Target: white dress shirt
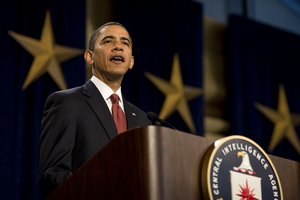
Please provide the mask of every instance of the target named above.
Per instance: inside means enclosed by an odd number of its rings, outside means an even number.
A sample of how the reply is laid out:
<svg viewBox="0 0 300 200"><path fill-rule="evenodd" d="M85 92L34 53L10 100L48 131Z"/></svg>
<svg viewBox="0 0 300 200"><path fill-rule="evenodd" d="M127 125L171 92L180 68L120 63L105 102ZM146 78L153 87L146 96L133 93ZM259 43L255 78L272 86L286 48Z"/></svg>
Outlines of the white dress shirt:
<svg viewBox="0 0 300 200"><path fill-rule="evenodd" d="M95 76L93 75L90 80L93 82L101 94L102 96L105 100L108 107L111 113L112 111L112 103L110 99L110 96L114 93L116 93L119 97L119 104L125 114L125 112L123 102L121 90L121 87L115 92L106 84Z"/></svg>

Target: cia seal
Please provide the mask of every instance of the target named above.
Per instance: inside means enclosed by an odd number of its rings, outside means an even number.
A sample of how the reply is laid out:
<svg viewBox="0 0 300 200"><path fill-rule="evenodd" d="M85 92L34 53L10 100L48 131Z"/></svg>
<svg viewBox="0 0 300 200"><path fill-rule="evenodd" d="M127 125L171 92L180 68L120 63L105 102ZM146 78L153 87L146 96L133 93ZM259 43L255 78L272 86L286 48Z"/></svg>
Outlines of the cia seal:
<svg viewBox="0 0 300 200"><path fill-rule="evenodd" d="M276 200L283 199L283 195L280 180L272 162L268 156L258 144L246 137L237 135L233 135L216 141L214 143L205 155L204 162L201 172L202 180L202 190L204 195L204 199L210 199L225 200L229 199L236 200L256 200L269 199Z"/></svg>

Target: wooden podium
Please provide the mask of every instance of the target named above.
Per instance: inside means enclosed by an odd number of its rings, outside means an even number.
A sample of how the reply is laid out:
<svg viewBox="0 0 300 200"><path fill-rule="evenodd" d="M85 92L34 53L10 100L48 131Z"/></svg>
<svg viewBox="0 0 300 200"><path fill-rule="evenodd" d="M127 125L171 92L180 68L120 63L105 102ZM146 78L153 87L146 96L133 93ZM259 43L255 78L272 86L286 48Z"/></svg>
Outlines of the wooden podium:
<svg viewBox="0 0 300 200"><path fill-rule="evenodd" d="M118 136L98 153L67 180L48 197L49 200L68 199L129 199L133 200L137 199L142 200L198 200L203 199L203 193L201 187L201 169L204 155L213 141L191 134L163 127L153 126L148 126L131 130ZM284 199L297 199L300 195L300 165L298 162L269 155L277 171L281 181Z"/></svg>

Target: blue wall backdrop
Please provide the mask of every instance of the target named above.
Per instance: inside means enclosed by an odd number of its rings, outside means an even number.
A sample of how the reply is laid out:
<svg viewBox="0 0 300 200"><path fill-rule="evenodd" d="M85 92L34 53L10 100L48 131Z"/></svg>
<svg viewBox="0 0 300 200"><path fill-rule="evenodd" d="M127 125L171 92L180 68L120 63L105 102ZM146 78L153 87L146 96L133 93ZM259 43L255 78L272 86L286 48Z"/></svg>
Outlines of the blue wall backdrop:
<svg viewBox="0 0 300 200"><path fill-rule="evenodd" d="M228 89L228 103L227 110L228 116L231 126L231 134L241 134L253 139L268 153L279 156L299 161L300 147L299 125L300 103L299 77L300 69L300 37L294 34L242 17L232 15L229 20L227 44L228 43L227 55L228 61L227 65ZM284 102L279 101L280 87L284 88L284 94L287 100L286 105L288 109L280 109L279 105L284 107ZM267 114L260 109L269 108L271 114ZM274 138L278 138L279 142L275 142ZM275 143L271 144L272 139Z"/></svg>
<svg viewBox="0 0 300 200"><path fill-rule="evenodd" d="M40 40L43 26L47 11L49 10L51 14L52 25L55 42L60 45L82 49L85 49L85 2L78 0L61 0L45 1L29 0L25 1L17 0L11 0L6 2L6 6L1 6L0 18L2 23L0 30L0 57L1 62L0 73L1 74L0 83L3 93L0 103L1 108L0 123L1 136L0 143L0 199L39 199L39 195L37 185L37 149L42 111L46 97L52 92L59 89L51 77L46 73L32 83L23 91L22 86L26 78L34 58L31 54L27 51L15 40L8 33L9 30L35 39ZM82 84L85 80L85 66L83 58L78 57L65 62L61 65L68 88Z"/></svg>

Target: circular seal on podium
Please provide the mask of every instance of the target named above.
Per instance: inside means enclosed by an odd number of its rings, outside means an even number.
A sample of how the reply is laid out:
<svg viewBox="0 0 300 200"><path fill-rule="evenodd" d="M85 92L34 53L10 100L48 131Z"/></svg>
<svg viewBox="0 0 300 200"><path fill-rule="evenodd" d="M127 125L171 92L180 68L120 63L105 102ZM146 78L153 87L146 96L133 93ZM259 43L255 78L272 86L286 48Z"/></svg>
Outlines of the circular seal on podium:
<svg viewBox="0 0 300 200"><path fill-rule="evenodd" d="M246 137L238 135L233 135L215 141L206 153L201 171L201 182L203 194L205 199L215 199L219 200L226 199L238 200L245 199L268 199L279 200L283 199L283 193L279 177L275 168L270 158L258 144Z"/></svg>

